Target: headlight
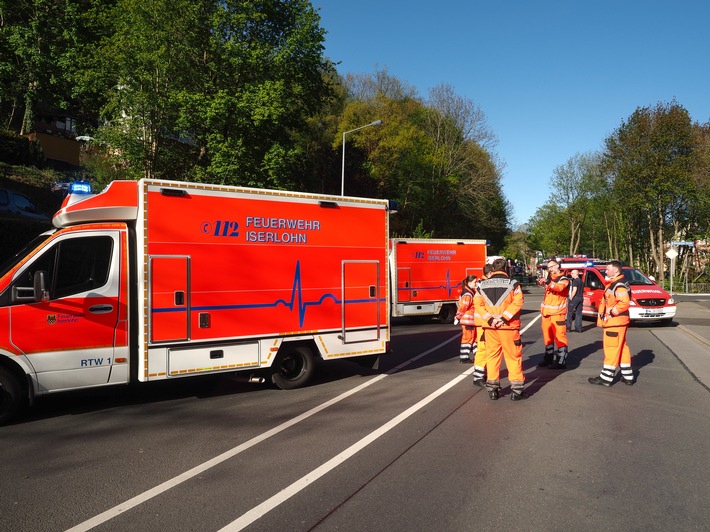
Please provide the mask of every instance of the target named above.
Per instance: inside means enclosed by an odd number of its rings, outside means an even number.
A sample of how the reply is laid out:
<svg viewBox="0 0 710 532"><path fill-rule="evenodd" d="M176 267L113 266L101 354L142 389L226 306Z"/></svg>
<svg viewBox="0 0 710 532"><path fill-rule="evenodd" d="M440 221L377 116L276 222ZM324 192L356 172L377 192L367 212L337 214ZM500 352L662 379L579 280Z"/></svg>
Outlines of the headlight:
<svg viewBox="0 0 710 532"><path fill-rule="evenodd" d="M630 306L638 306L636 302L632 299L630 301Z"/></svg>
<svg viewBox="0 0 710 532"><path fill-rule="evenodd" d="M675 303L673 298L672 297L668 300L667 304L672 305L676 304Z"/></svg>

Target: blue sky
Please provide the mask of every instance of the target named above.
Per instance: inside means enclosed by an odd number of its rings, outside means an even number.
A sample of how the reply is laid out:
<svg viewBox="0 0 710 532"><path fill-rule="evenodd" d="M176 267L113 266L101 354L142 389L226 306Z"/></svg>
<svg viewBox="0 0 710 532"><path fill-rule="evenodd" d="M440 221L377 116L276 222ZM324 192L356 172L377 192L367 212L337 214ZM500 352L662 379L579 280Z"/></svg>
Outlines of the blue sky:
<svg viewBox="0 0 710 532"><path fill-rule="evenodd" d="M549 197L552 171L576 154L601 150L604 142L637 108L675 101L687 109L693 120L702 123L710 121L710 2L703 0L666 2L631 0L545 1L405 0L312 0L326 32L325 56L338 63L338 73L371 73L384 67L391 75L415 87L422 98L430 88L446 82L459 94L473 101L485 113L489 126L498 138L497 154L505 165L503 172L504 193L514 208L514 223L525 223Z"/></svg>

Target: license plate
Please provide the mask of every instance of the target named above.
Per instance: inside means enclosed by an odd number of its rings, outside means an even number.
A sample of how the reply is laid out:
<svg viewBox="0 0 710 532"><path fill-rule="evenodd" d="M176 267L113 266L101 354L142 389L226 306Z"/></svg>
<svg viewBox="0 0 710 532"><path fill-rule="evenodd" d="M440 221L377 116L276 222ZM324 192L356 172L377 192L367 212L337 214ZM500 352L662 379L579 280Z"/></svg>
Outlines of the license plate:
<svg viewBox="0 0 710 532"><path fill-rule="evenodd" d="M643 314L643 316L652 317L659 317L663 316L663 312L661 311L645 311Z"/></svg>

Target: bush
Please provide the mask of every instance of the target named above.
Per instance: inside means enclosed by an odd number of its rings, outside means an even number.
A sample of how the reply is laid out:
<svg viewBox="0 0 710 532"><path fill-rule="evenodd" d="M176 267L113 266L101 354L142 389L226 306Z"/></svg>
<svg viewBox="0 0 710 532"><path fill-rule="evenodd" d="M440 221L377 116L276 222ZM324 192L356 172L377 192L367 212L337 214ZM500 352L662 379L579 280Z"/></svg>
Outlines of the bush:
<svg viewBox="0 0 710 532"><path fill-rule="evenodd" d="M37 140L32 141L27 138L8 131L0 131L0 161L12 165L20 165L35 166L41 168L45 166L45 158L41 147Z"/></svg>

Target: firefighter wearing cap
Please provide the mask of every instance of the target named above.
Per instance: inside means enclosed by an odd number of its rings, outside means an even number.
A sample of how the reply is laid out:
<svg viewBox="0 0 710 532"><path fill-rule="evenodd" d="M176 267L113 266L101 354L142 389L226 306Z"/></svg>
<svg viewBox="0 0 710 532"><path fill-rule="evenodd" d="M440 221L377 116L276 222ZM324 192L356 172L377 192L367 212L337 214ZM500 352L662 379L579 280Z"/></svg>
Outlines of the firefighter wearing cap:
<svg viewBox="0 0 710 532"><path fill-rule="evenodd" d="M470 363L477 350L476 342L477 338L476 333L476 325L474 315L474 306L473 301L475 288L478 281L477 275L469 275L461 282L462 292L459 298L457 312L455 319L455 323L460 323L462 327L462 336L460 345L459 358L460 363Z"/></svg>
<svg viewBox="0 0 710 532"><path fill-rule="evenodd" d="M555 260L550 260L547 265L548 277L538 282L545 287L545 292L541 307L543 340L545 344L545 352L543 360L537 366L555 369L565 369L568 352L568 345L566 323L568 300L570 281L560 270L559 263ZM555 344L558 348L555 355Z"/></svg>
<svg viewBox="0 0 710 532"><path fill-rule="evenodd" d="M603 328L603 344L604 358L603 367L599 376L588 378L589 383L606 386L611 386L617 367L621 367L621 381L628 385L634 385L634 377L631 365L631 355L630 350L626 343L626 336L630 320L629 312L630 302L630 292L622 272L622 264L618 261L611 261L606 268L607 280L603 297L600 303L597 324Z"/></svg>
<svg viewBox="0 0 710 532"><path fill-rule="evenodd" d="M520 335L520 312L523 306L524 298L520 284L507 275L505 259L495 259L490 277L479 282L474 300L477 312L481 317L485 336L485 344L487 356L486 367L488 373L486 385L491 400L498 400L500 393L500 372L501 358L505 357L511 388L511 399L516 401L529 398L524 391L524 375L522 369L522 341Z"/></svg>

